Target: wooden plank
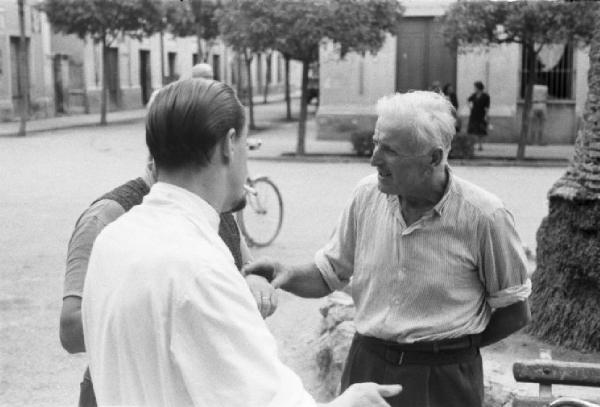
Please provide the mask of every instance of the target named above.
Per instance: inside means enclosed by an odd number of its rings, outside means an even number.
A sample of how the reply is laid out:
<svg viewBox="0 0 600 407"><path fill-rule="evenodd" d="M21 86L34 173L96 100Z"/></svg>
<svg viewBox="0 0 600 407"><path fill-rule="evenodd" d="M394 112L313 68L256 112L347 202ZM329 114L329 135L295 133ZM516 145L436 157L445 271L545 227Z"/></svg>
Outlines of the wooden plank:
<svg viewBox="0 0 600 407"><path fill-rule="evenodd" d="M592 387L600 387L600 364L572 362L567 362L551 360L532 360L534 361L518 362L513 364L513 374L516 381L521 382L548 384L572 385Z"/></svg>
<svg viewBox="0 0 600 407"><path fill-rule="evenodd" d="M513 400L512 407L546 407L554 400L551 398L528 397L524 396L518 396Z"/></svg>

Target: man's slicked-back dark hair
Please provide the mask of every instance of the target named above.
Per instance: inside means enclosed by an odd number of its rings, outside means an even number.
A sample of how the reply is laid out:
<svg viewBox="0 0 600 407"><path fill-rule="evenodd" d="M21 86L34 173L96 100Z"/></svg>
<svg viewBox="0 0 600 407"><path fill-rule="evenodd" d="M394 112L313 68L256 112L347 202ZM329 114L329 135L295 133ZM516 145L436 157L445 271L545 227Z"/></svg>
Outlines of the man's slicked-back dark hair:
<svg viewBox="0 0 600 407"><path fill-rule="evenodd" d="M146 143L157 167L169 170L184 168L190 166L204 166L208 164L218 142L231 128L235 129L238 136L242 133L245 121L244 110L233 89L224 83L200 78L192 78L178 81L170 84L160 90L153 101L146 118Z"/></svg>

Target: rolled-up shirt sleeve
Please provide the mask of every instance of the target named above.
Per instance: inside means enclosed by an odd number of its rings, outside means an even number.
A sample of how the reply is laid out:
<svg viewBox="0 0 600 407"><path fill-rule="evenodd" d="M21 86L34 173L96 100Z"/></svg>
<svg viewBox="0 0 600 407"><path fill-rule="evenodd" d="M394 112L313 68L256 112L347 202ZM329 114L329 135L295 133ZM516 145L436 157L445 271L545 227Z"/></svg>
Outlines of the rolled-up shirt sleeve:
<svg viewBox="0 0 600 407"><path fill-rule="evenodd" d="M342 289L348 284L353 273L356 241L356 210L358 198L356 192L351 201L346 205L328 242L315 255L315 263L331 291Z"/></svg>
<svg viewBox="0 0 600 407"><path fill-rule="evenodd" d="M85 278L87 271L88 264L93 245L97 237L104 228L119 217L124 213L123 207L113 200L105 199L97 202L88 208L81 216L76 225L69 242L67 255L65 276L63 288L63 298L70 296L82 297Z"/></svg>
<svg viewBox="0 0 600 407"><path fill-rule="evenodd" d="M501 308L526 299L531 294L531 282L528 276L526 258L522 244L515 227L511 213L504 208L498 208L490 216L483 219L481 227L480 239L481 249L479 261L479 268L480 278L485 287L487 303L493 308Z"/></svg>

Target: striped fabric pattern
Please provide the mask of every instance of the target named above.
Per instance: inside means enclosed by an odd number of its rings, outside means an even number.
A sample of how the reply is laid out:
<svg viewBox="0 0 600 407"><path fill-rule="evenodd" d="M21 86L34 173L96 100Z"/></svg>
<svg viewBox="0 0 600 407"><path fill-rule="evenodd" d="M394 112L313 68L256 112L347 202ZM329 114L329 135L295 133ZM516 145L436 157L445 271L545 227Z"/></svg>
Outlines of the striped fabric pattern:
<svg viewBox="0 0 600 407"><path fill-rule="evenodd" d="M450 176L446 192L438 204L414 224L407 226L402 216L398 196L382 194L378 189L376 174L361 180L344 211L330 240L315 256L315 262L331 290L340 289L351 282L351 291L356 307L355 325L360 334L405 343L453 338L482 332L488 324L492 308L503 307L527 298L531 290L531 284L527 274L526 259L512 216L496 196L454 175L449 171Z"/></svg>

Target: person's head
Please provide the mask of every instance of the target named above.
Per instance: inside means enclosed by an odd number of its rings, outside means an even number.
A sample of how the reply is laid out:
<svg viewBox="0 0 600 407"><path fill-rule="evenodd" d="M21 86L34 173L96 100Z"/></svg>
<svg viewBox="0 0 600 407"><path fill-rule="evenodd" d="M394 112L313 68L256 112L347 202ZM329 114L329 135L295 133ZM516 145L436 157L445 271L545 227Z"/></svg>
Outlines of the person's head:
<svg viewBox="0 0 600 407"><path fill-rule="evenodd" d="M455 132L453 112L453 107L446 97L436 92L424 91L415 91L406 93L398 93L381 98L377 104L377 120L373 139L374 147L371 163L378 171L379 188L383 193L402 195L415 195L431 184L433 177L445 171L446 162L452 139Z"/></svg>
<svg viewBox="0 0 600 407"><path fill-rule="evenodd" d="M453 84L448 83L446 84L445 84L442 90L444 95L448 96L449 95L453 93L454 93L454 89L452 85Z"/></svg>
<svg viewBox="0 0 600 407"><path fill-rule="evenodd" d="M192 78L214 79L214 74L212 66L206 63L198 63L192 67Z"/></svg>
<svg viewBox="0 0 600 407"><path fill-rule="evenodd" d="M244 196L243 185L247 176L246 157L246 131L244 109L232 89L224 83L210 80L192 78L171 83L158 92L146 118L146 141L160 180L162 176L168 177L174 174L190 174L194 177L209 173L218 174L221 191L225 201L221 210L226 211L241 204Z"/></svg>
<svg viewBox="0 0 600 407"><path fill-rule="evenodd" d="M481 81L477 81L475 82L474 83L474 87L476 91L482 92L484 90L484 86L482 82Z"/></svg>

